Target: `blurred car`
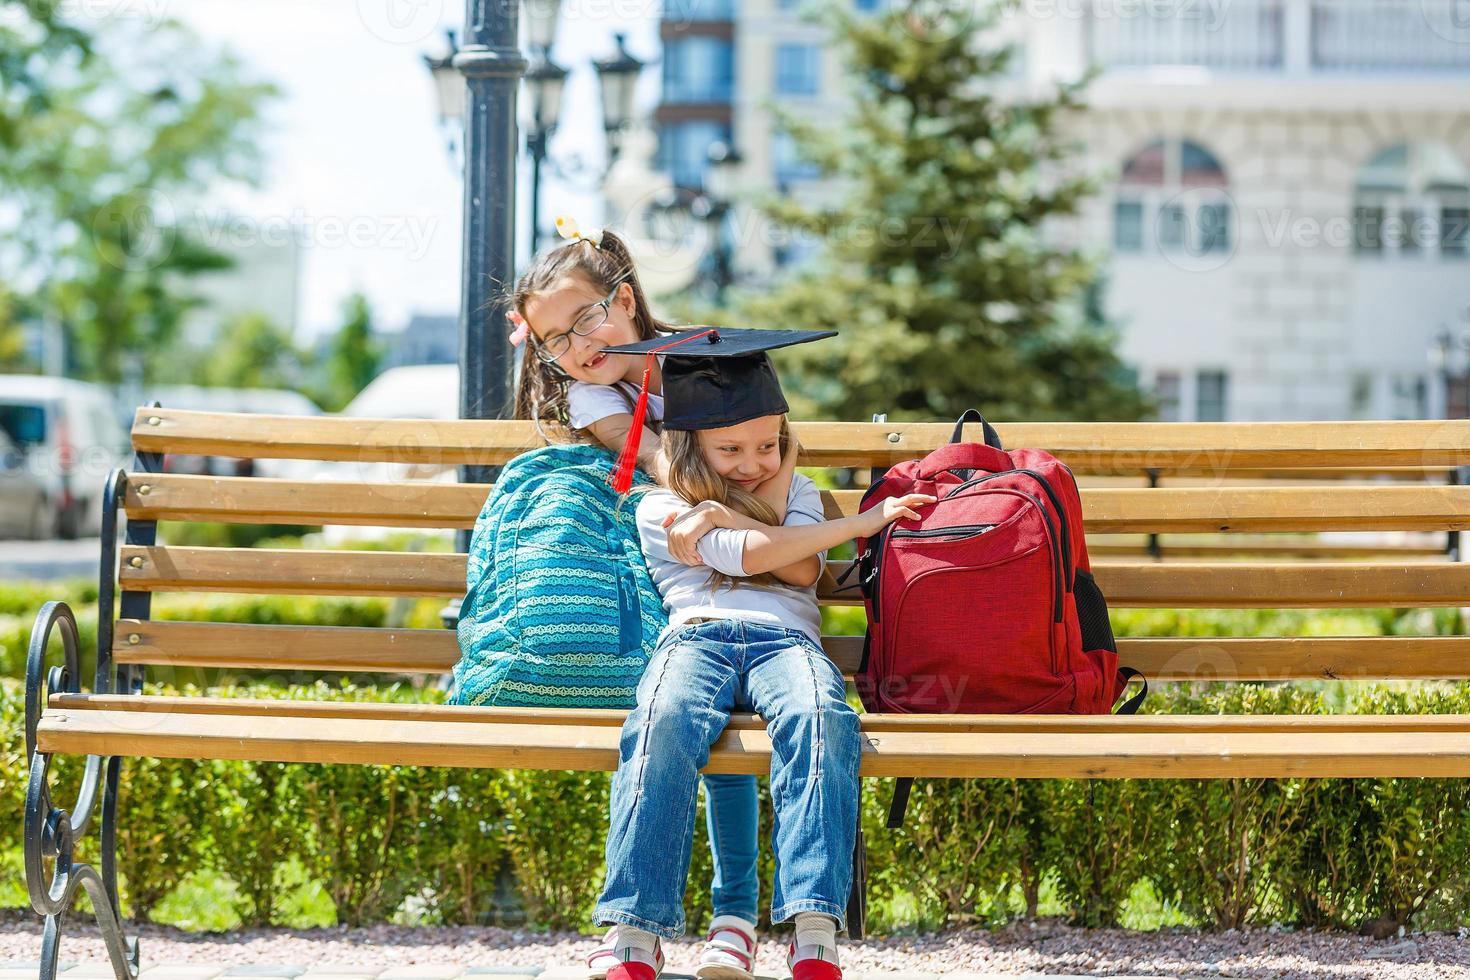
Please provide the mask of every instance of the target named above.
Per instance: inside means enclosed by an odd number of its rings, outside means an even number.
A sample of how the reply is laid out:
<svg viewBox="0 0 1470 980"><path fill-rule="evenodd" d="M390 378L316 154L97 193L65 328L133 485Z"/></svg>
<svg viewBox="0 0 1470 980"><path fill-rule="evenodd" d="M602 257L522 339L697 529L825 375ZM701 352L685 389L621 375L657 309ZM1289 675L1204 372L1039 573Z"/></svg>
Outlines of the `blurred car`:
<svg viewBox="0 0 1470 980"><path fill-rule="evenodd" d="M284 389L207 387L186 385L153 385L145 388L141 404L150 405L156 401L163 407L199 411L284 415L321 415L322 411L310 398L296 391ZM213 456L169 455L165 459L165 472L199 475L230 476L258 476L264 472L255 460Z"/></svg>
<svg viewBox="0 0 1470 980"><path fill-rule="evenodd" d="M115 402L105 387L60 377L27 375L0 375L0 428L25 456L25 467L39 480L54 518L55 533L66 539L101 532L101 496L110 471L130 457L126 432L117 422Z"/></svg>
<svg viewBox="0 0 1470 980"><path fill-rule="evenodd" d="M4 432L0 430L0 539L23 538L34 540L48 539L54 535L56 515L41 481L27 465L26 455Z"/></svg>

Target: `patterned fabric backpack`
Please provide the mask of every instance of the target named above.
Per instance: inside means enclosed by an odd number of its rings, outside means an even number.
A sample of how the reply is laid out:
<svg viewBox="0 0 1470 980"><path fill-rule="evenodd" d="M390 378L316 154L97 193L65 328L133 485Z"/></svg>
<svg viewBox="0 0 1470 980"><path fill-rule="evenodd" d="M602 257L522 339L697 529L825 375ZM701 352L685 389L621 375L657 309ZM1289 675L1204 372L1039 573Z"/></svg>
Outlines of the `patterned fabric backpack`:
<svg viewBox="0 0 1470 980"><path fill-rule="evenodd" d="M600 447L560 444L527 452L505 465L472 530L467 566L467 588L457 632L462 659L455 665L451 704L470 705L632 708L638 682L668 621L642 554L632 501L622 497L607 484L615 457ZM637 482L649 482L640 471Z"/></svg>

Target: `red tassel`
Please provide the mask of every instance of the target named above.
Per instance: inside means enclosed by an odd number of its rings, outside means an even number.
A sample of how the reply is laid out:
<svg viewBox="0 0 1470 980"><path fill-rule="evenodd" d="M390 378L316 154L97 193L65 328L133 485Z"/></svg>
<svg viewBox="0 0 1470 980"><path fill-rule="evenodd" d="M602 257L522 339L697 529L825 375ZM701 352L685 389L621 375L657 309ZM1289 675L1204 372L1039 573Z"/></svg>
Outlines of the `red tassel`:
<svg viewBox="0 0 1470 980"><path fill-rule="evenodd" d="M634 474L637 464L639 447L646 417L651 374L657 352L698 338L713 335L718 336L717 330L709 329L682 336L648 352L639 395L635 403L631 426L615 466L609 478L612 487L620 494L626 494L631 488Z"/></svg>
<svg viewBox="0 0 1470 980"><path fill-rule="evenodd" d="M647 410L650 378L654 355L649 353L642 381L640 392L634 407L631 427L611 476L611 483L616 492L623 495L631 489L634 471L637 464L638 451Z"/></svg>

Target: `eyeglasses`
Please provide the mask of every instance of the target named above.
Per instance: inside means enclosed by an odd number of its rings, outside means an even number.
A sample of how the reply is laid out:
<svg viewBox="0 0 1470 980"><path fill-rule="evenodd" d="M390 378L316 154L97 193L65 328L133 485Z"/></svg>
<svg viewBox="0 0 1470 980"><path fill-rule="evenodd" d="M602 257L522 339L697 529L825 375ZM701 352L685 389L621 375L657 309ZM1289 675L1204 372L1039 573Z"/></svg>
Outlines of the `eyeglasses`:
<svg viewBox="0 0 1470 980"><path fill-rule="evenodd" d="M536 352L538 358L547 363L554 363L571 348L571 335L588 336L600 329L606 322L610 314L610 304L621 286L619 282L605 298L584 311L572 325L570 329L540 340L537 345Z"/></svg>

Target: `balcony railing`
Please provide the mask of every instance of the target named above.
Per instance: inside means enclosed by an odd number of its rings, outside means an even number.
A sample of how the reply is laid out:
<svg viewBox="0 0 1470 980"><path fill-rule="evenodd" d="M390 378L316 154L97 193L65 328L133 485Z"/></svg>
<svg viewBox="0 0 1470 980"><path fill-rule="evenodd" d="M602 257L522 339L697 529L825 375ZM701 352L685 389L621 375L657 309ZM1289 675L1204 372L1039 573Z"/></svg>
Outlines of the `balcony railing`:
<svg viewBox="0 0 1470 980"><path fill-rule="evenodd" d="M1102 67L1195 66L1242 72L1341 72L1470 71L1470 0L1239 0L1218 4L1182 1L1162 4L1091 4L1087 9L1083 37L1090 63Z"/></svg>
<svg viewBox="0 0 1470 980"><path fill-rule="evenodd" d="M1104 67L1161 66L1200 66L1223 69L1254 70L1280 69L1284 60L1283 0L1237 0L1227 4L1182 3L1175 5L1093 5L1086 19L1084 37L1091 63Z"/></svg>
<svg viewBox="0 0 1470 980"><path fill-rule="evenodd" d="M1315 69L1371 71L1470 70L1470 0L1312 0L1312 64Z"/></svg>

